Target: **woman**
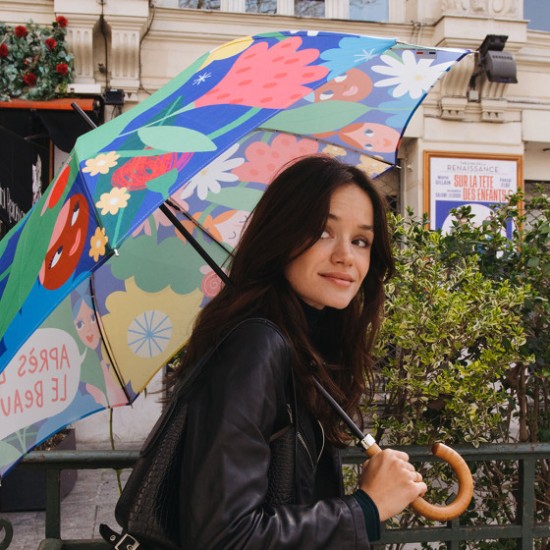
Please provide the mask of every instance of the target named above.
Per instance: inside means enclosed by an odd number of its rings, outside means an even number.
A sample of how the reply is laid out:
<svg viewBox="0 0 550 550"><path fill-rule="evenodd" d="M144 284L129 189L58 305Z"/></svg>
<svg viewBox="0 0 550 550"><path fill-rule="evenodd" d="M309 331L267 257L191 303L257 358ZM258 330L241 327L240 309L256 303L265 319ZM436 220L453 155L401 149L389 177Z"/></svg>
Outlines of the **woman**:
<svg viewBox="0 0 550 550"><path fill-rule="evenodd" d="M250 219L231 264L230 283L201 311L177 376L180 380L216 342L216 350L203 368L203 375L189 402L183 459L181 469L179 516L181 547L194 549L271 548L366 548L379 537L380 522L394 515L427 490L405 453L387 450L365 462L358 492L343 497L340 464L336 449L350 443L339 418L313 386L312 375L325 386L349 414L357 416L359 399L372 379L370 352L380 323L384 297L383 283L393 272L385 205L371 182L360 170L323 155L302 158L282 171L269 186Z"/></svg>

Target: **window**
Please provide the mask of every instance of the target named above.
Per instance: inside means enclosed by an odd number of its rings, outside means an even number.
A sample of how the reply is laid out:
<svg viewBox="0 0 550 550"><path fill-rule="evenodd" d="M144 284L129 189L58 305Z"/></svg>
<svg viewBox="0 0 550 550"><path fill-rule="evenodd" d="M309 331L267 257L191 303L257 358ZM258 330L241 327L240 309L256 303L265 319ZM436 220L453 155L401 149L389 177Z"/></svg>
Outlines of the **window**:
<svg viewBox="0 0 550 550"><path fill-rule="evenodd" d="M212 10L220 10L220 0L177 0L178 4L177 7L182 8L207 9ZM170 7L165 5L164 7Z"/></svg>
<svg viewBox="0 0 550 550"><path fill-rule="evenodd" d="M273 14L277 13L277 0L246 0L246 12L252 13L269 14Z"/></svg>
<svg viewBox="0 0 550 550"><path fill-rule="evenodd" d="M324 0L295 0L295 16L314 17L323 18L325 15L325 4Z"/></svg>
<svg viewBox="0 0 550 550"><path fill-rule="evenodd" d="M379 22L388 21L389 17L388 18L389 13L388 0L350 0L350 20L371 21Z"/></svg>

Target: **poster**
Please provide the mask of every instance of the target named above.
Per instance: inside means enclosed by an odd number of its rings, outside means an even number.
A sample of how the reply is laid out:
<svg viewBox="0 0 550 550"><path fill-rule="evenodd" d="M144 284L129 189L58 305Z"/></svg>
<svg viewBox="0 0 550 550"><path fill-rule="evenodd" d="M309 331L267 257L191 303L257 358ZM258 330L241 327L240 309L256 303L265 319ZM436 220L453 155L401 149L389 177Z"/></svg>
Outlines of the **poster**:
<svg viewBox="0 0 550 550"><path fill-rule="evenodd" d="M474 219L474 223L480 223L489 216L495 205L506 203L510 195L518 191L522 181L521 166L521 156L454 154L425 152L425 174L428 190L425 189L425 196L429 198L428 210L431 229L441 229L445 234L452 226L453 216L450 211L463 206L470 206Z"/></svg>

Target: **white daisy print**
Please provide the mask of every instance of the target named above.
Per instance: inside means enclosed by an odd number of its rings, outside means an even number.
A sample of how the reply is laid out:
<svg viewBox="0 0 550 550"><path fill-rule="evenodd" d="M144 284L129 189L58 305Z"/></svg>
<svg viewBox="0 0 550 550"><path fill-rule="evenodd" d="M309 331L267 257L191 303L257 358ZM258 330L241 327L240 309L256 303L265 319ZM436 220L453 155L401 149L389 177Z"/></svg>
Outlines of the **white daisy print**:
<svg viewBox="0 0 550 550"><path fill-rule="evenodd" d="M193 177L184 188L179 197L181 201L193 195L196 190L197 196L204 201L210 192L216 194L220 192L221 188L220 182L233 182L238 180L237 176L230 171L243 164L245 159L242 157L231 158L239 148L239 144L235 144L223 153L212 162Z"/></svg>
<svg viewBox="0 0 550 550"><path fill-rule="evenodd" d="M402 55L402 59L389 55L382 55L380 59L386 64L371 67L374 72L391 77L375 82L374 87L382 87L395 86L391 93L394 97L399 98L407 94L413 99L417 99L427 92L440 76L445 71L452 66L453 62L442 63L432 66L433 59L419 59L418 62L413 52L405 50Z"/></svg>

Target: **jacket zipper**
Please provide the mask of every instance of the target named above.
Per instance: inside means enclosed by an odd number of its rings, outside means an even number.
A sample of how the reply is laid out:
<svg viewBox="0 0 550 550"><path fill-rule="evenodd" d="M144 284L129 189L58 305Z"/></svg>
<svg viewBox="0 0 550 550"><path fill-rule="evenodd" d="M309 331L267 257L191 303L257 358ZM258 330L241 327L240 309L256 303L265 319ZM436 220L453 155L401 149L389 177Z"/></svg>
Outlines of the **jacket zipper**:
<svg viewBox="0 0 550 550"><path fill-rule="evenodd" d="M312 467L315 468L317 464L318 464L324 450L325 442L325 435L323 427L321 423L317 420L321 430L322 438L322 443L321 448L316 461L314 461L310 450L302 434L298 431L296 432L299 443L303 446L310 461ZM290 418L291 423L293 423L293 417L291 405L287 404L288 413Z"/></svg>
<svg viewBox="0 0 550 550"><path fill-rule="evenodd" d="M322 436L322 443L321 448L319 454L317 458L317 464L318 464L324 450L325 444L325 433L322 425L320 421L318 419L317 421L320 427Z"/></svg>
<svg viewBox="0 0 550 550"><path fill-rule="evenodd" d="M312 468L315 468L316 465L314 461L310 451L306 443L304 438L300 432L297 432L297 438L305 450L308 457L310 461Z"/></svg>

